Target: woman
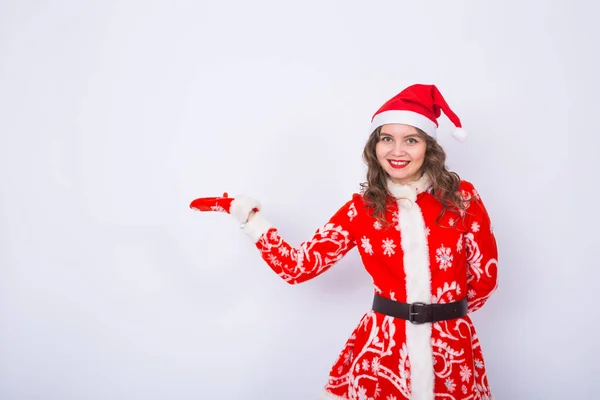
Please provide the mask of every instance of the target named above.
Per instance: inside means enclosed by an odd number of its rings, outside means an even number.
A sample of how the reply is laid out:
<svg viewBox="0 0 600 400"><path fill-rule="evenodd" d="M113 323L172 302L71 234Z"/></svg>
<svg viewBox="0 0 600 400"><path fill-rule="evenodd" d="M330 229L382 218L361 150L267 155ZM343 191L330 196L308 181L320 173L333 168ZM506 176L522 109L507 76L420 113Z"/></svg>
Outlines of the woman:
<svg viewBox="0 0 600 400"><path fill-rule="evenodd" d="M365 268L373 278L374 294L372 309L365 314L347 341L330 372L322 399L398 400L403 399L491 399L482 352L473 324L468 314L480 309L497 286L497 248L488 213L474 186L446 169L444 152L436 140L437 120L442 110L457 127L454 136L461 140L466 137L459 121L435 86L418 84L408 87L385 103L372 117L371 134L362 153L369 169L362 193L356 193L307 241L295 248L286 242L264 216L257 201L243 196L195 199L190 206L201 211L222 211L230 213L242 224L242 229L252 238L266 263L287 283L296 284L312 279L325 272L353 248L358 249Z"/></svg>

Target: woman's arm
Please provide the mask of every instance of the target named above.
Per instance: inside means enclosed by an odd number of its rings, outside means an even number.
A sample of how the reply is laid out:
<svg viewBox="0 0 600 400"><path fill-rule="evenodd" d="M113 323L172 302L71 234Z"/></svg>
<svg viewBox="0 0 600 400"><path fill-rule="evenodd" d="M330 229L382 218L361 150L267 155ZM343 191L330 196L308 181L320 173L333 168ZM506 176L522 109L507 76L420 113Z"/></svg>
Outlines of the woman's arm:
<svg viewBox="0 0 600 400"><path fill-rule="evenodd" d="M298 284L317 277L329 269L356 245L352 230L352 221L356 214L356 210L352 199L345 204L322 226L317 230L310 239L295 247L288 243L263 215L261 211L251 211L247 222L241 228L253 239L263 258L272 270L284 280L290 284Z"/></svg>
<svg viewBox="0 0 600 400"><path fill-rule="evenodd" d="M465 241L467 256L467 295L469 308L469 312L474 312L482 307L497 288L498 282L498 272L497 268L498 250L489 215L480 197L474 188L470 186L469 194L473 196L466 211L468 215L469 225L467 227L468 231L465 235Z"/></svg>

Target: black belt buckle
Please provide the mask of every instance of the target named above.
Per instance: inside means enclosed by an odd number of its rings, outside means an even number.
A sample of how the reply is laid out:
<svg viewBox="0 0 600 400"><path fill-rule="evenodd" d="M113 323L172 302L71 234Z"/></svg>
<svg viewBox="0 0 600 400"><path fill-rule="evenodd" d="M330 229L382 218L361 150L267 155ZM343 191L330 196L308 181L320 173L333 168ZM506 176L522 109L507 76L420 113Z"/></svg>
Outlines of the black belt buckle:
<svg viewBox="0 0 600 400"><path fill-rule="evenodd" d="M413 316L420 314L418 312L414 312L414 306L425 306L428 304L421 302L413 302L415 303L410 303L409 306L408 321L416 325L425 323L425 321L421 322L415 320L414 321Z"/></svg>

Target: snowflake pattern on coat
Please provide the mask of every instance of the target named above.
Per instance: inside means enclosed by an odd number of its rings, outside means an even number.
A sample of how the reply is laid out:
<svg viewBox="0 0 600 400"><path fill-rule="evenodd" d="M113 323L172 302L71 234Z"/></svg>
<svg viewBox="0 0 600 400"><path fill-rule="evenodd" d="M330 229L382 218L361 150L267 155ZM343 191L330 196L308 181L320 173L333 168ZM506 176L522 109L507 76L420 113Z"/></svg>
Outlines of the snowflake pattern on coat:
<svg viewBox="0 0 600 400"><path fill-rule="evenodd" d="M365 253L370 255L374 254L372 246L368 238L367 237L363 237L361 241L362 242L362 246Z"/></svg>
<svg viewBox="0 0 600 400"><path fill-rule="evenodd" d="M445 270L452 266L452 263L453 257L451 254L451 249L446 247L442 245L441 247L437 249L436 254L436 261L438 262L440 270Z"/></svg>
<svg viewBox="0 0 600 400"><path fill-rule="evenodd" d="M405 302L410 297L435 303L448 303L467 297L469 314L480 309L497 287L497 249L489 217L478 193L468 181L461 181L460 194L467 207L466 212L445 211L453 220L451 227L435 224L442 207L424 187L417 186L414 204L394 203L385 216L391 225L385 228L369 214L361 194L355 194L308 240L295 247L286 242L274 227L266 228L256 243L262 257L274 272L289 284L298 284L314 278L325 272L356 246L366 270L373 278L374 292L393 300ZM363 400L441 399L456 400L485 400L491 397L481 346L474 326L469 315L454 320L418 325L368 310L362 317L339 353L331 369L325 388L328 398ZM260 212L254 219L261 219Z"/></svg>

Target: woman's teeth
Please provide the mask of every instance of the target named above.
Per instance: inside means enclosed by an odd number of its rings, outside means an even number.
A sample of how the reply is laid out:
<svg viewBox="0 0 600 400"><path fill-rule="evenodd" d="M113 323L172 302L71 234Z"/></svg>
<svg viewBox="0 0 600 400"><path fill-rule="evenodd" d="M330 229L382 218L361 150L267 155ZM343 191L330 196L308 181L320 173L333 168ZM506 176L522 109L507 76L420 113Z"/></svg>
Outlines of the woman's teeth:
<svg viewBox="0 0 600 400"><path fill-rule="evenodd" d="M402 168L406 167L409 163L409 161L399 161L389 160L390 163L392 167L397 168Z"/></svg>

